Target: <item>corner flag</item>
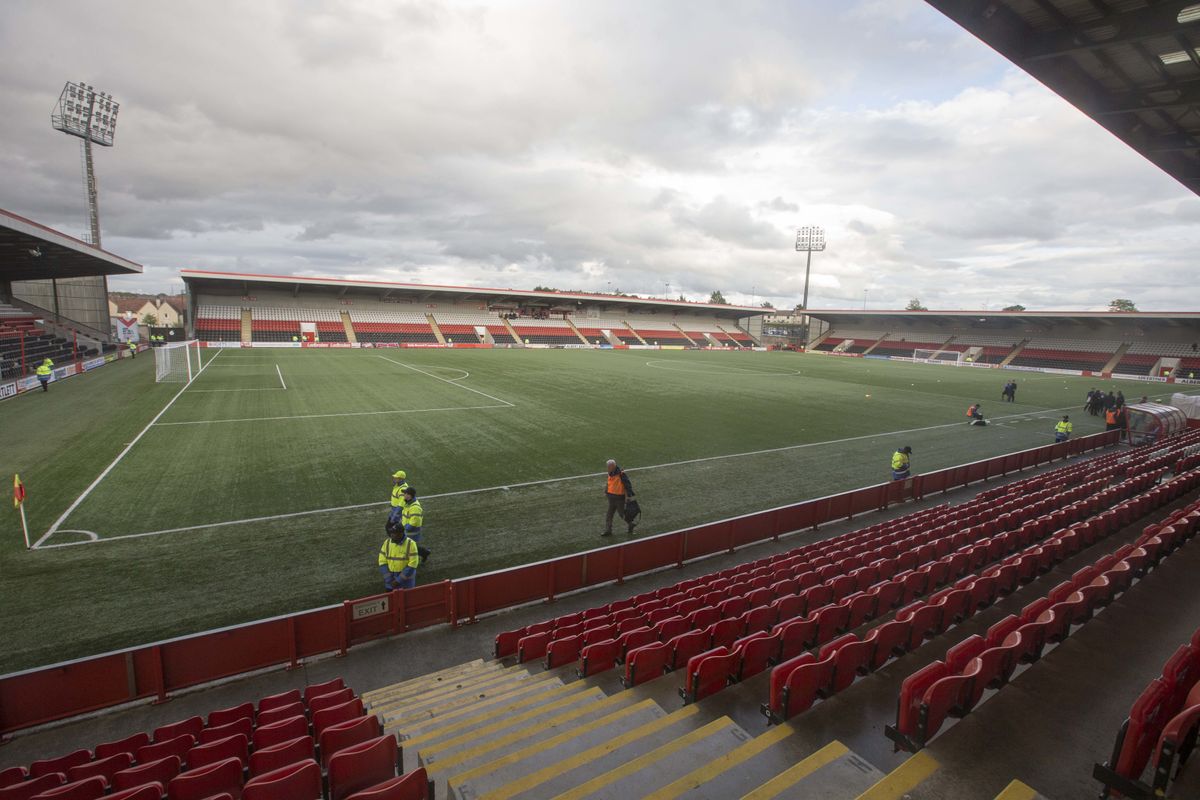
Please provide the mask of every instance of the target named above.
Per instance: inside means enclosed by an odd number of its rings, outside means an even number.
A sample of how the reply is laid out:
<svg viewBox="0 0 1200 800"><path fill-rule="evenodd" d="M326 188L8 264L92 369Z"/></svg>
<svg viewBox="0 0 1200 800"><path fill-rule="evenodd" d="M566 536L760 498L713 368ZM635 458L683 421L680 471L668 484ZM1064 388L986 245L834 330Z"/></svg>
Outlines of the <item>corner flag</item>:
<svg viewBox="0 0 1200 800"><path fill-rule="evenodd" d="M23 504L26 498L26 493L25 488L19 478L19 474L14 474L13 485L13 497L14 507L20 510L23 532L27 550L30 549L28 531Z"/></svg>

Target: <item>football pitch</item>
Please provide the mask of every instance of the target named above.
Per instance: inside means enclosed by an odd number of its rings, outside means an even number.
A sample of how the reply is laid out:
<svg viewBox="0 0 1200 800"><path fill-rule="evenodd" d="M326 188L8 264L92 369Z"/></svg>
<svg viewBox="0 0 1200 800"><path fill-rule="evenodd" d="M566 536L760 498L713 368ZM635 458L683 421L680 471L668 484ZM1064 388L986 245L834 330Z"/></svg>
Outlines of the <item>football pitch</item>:
<svg viewBox="0 0 1200 800"><path fill-rule="evenodd" d="M882 482L894 448L911 444L917 473L1050 443L1057 417L1070 412L1077 436L1099 431L1103 422L1080 411L1088 387L1122 388L1129 400L1171 394L1170 386L1064 376L781 353L554 350L353 350L231 349L203 351L203 369L191 385L155 384L149 353L0 404L0 472L20 472L30 495L26 507L35 550L25 552L17 513L6 513L0 550L0 622L6 632L0 673L311 607L381 591L376 562L394 469L405 469L426 510L423 544L435 554L418 576L423 584L602 546L625 536L603 539L604 461L611 456L628 469L645 513L636 534L647 535ZM965 425L965 408L978 400L994 424L982 429ZM1000 403L1000 388L1009 377L1018 380L1017 404Z"/></svg>

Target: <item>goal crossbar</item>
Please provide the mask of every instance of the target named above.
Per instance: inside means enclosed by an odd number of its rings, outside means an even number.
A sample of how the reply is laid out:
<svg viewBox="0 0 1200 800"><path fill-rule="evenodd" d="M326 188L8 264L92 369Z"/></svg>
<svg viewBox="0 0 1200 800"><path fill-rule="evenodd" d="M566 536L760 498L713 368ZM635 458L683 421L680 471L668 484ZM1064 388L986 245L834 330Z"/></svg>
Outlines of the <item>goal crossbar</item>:
<svg viewBox="0 0 1200 800"><path fill-rule="evenodd" d="M961 363L964 353L959 351L938 349L919 349L914 349L913 356L914 361L923 361L929 363Z"/></svg>

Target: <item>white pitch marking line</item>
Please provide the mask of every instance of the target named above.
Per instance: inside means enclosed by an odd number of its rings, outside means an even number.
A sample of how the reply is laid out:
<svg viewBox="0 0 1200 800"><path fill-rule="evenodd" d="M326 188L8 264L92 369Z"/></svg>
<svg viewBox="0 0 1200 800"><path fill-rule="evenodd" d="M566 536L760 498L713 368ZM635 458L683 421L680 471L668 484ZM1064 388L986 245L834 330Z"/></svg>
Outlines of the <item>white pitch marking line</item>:
<svg viewBox="0 0 1200 800"><path fill-rule="evenodd" d="M796 450L860 440L962 426L961 421L946 424L896 431L888 431L841 439L807 443L754 451L698 458L641 467L630 467L626 471L647 471L727 459ZM381 501L343 506L175 528L146 532L105 537L98 541L103 542L222 527L367 508L386 504L390 501ZM427 499L469 495L577 480L599 478L607 473L600 472L522 482L482 488L422 495ZM71 542L59 544L47 545L43 548L78 546L89 542ZM1047 409L1039 413L1051 413L1065 409ZM995 419L1007 419L1018 415L1011 415ZM164 425L189 423L163 423Z"/></svg>
<svg viewBox="0 0 1200 800"><path fill-rule="evenodd" d="M473 388L461 385L453 380L443 378L426 371L405 363L397 361L382 355L377 355L377 357L384 360L457 387L478 394L487 398L514 408L515 404L509 402Z"/></svg>
<svg viewBox="0 0 1200 800"><path fill-rule="evenodd" d="M280 380L283 390L287 389L286 383L285 383L278 363L276 363L275 367Z"/></svg>
<svg viewBox="0 0 1200 800"><path fill-rule="evenodd" d="M193 393L233 392L266 391L279 391L284 390L278 387L264 387L262 388L239 388L217 389L205 389L193 390Z"/></svg>
<svg viewBox="0 0 1200 800"><path fill-rule="evenodd" d="M220 351L209 362L201 367L194 377L192 382L187 383L134 438L68 508L63 513L51 526L45 534L35 542L31 549L36 549L47 539L55 533L66 519L117 465L156 422L192 384L207 367L220 356Z"/></svg>
<svg viewBox="0 0 1200 800"><path fill-rule="evenodd" d="M497 405L478 406L389 410L357 412L344 412L320 414L267 417L224 419L185 421L158 423L157 427L170 426L231 423L324 418L418 413L477 410L499 408L513 408L511 404Z"/></svg>

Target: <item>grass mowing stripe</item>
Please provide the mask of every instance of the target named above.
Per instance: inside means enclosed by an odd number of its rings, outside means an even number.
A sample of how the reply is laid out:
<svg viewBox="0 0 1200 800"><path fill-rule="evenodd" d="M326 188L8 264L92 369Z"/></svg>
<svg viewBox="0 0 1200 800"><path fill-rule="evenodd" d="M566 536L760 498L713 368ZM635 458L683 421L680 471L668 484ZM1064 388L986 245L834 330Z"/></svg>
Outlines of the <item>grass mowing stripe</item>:
<svg viewBox="0 0 1200 800"><path fill-rule="evenodd" d="M473 388L461 385L452 380L440 377L406 363L400 362L384 356L377 356L378 358L414 371L427 376L446 383L475 393L497 402L512 406L516 406L514 404Z"/></svg>
<svg viewBox="0 0 1200 800"><path fill-rule="evenodd" d="M778 796L798 782L822 767L849 753L848 748L840 742L835 740L775 777L743 796L742 800L769 800Z"/></svg>
<svg viewBox="0 0 1200 800"><path fill-rule="evenodd" d="M193 383L189 381L158 413L135 437L67 509L63 513L51 526L43 536L37 540L31 549L36 549L48 538L55 533L66 519L121 461L154 424ZM220 350L209 362L203 365L194 377L193 382L220 354Z"/></svg>
<svg viewBox="0 0 1200 800"><path fill-rule="evenodd" d="M498 408L514 408L511 404L493 405L437 408L387 410L377 411L335 413L265 417L184 421L157 423L157 427L170 426L197 425L272 421L302 419L310 419L405 414L456 411L467 411ZM204 390L208 391L247 391L245 390Z"/></svg>
<svg viewBox="0 0 1200 800"><path fill-rule="evenodd" d="M746 452L718 455L625 469L626 472L646 471L775 453L779 453L877 438L964 426L963 421L895 431L887 431L840 439L791 445ZM107 536L92 540L51 545L46 547L65 547L182 532L268 521L387 505L389 501L374 502L213 523L130 534ZM501 491L541 485L602 477L606 473L587 473L576 475L514 483L505 485L421 495L423 500ZM1075 408L1071 406L992 418L1005 419L1058 412ZM203 423L160 423L160 425L202 424ZM485 408L515 407L510 404L506 406L489 406ZM391 413L387 412L363 412L368 413Z"/></svg>

